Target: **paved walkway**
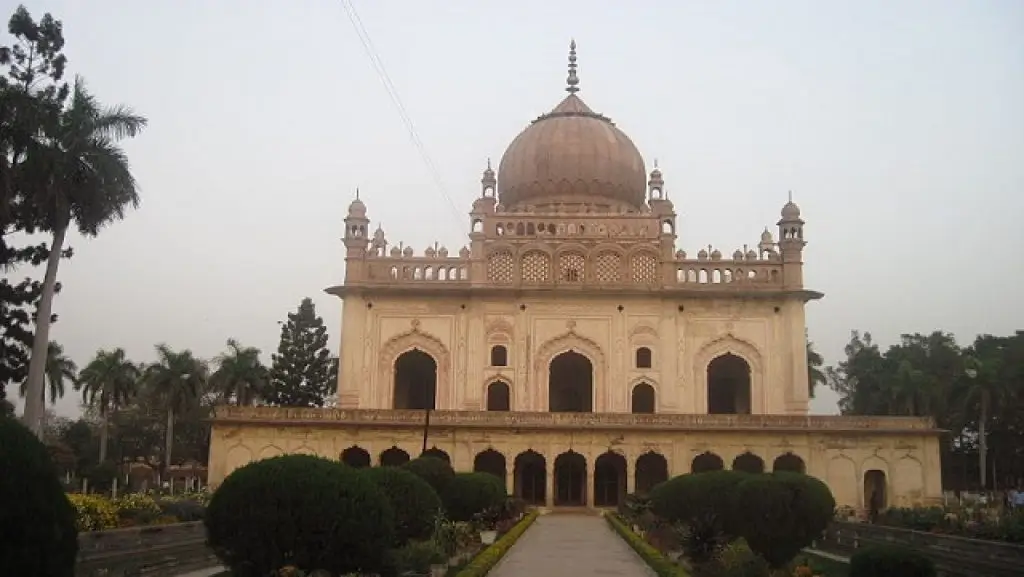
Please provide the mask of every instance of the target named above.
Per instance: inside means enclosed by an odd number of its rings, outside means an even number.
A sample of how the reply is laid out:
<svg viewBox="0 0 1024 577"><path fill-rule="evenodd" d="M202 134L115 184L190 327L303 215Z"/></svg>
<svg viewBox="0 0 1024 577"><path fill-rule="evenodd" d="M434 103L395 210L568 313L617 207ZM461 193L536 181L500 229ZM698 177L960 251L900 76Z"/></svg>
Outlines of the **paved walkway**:
<svg viewBox="0 0 1024 577"><path fill-rule="evenodd" d="M492 577L563 577L575 575L581 576L654 577L654 573L608 525L606 520L596 515L555 513L540 516L489 574Z"/></svg>

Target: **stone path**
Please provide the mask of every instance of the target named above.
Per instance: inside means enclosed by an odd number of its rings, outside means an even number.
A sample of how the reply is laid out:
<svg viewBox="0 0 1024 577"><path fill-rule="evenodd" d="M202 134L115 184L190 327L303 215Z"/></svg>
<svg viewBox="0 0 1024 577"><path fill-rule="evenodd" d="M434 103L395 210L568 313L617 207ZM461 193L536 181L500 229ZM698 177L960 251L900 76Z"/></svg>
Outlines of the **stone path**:
<svg viewBox="0 0 1024 577"><path fill-rule="evenodd" d="M577 575L581 577L601 575L623 577L654 577L654 573L646 564L608 525L606 520L597 515L556 513L540 516L489 574L492 577L562 577Z"/></svg>

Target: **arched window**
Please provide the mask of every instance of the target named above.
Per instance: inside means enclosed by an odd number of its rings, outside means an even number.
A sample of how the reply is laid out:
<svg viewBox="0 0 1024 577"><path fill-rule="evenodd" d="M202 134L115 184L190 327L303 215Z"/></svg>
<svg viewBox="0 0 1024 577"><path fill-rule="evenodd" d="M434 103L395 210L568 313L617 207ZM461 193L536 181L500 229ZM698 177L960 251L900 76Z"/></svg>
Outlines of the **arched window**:
<svg viewBox="0 0 1024 577"><path fill-rule="evenodd" d="M646 347L640 347L636 349L635 358L635 367L639 369L648 369L652 367L652 352L650 348Z"/></svg>
<svg viewBox="0 0 1024 577"><path fill-rule="evenodd" d="M503 367L508 366L508 354L507 347L503 345L493 345L490 350L490 366L497 367Z"/></svg>

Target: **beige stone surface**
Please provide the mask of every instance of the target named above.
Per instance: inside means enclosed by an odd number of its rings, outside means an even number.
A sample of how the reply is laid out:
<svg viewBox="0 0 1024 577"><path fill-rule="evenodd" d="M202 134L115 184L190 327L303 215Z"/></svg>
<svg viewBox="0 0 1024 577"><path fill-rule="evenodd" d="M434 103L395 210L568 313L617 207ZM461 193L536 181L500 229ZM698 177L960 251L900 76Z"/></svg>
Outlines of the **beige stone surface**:
<svg viewBox="0 0 1024 577"><path fill-rule="evenodd" d="M564 577L572 575L584 576L653 577L654 573L619 536L612 531L605 520L595 515L569 514L553 514L539 517L500 562L487 574L493 577Z"/></svg>

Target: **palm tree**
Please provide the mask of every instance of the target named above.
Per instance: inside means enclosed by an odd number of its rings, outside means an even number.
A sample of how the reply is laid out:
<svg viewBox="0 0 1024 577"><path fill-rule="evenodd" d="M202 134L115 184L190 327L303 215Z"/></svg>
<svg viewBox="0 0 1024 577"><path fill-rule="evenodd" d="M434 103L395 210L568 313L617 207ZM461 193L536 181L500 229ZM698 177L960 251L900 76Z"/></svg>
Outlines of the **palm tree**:
<svg viewBox="0 0 1024 577"><path fill-rule="evenodd" d="M120 408L128 404L129 400L135 395L140 374L138 367L127 358L124 349L118 347L112 351L100 350L81 372L75 386L77 390L82 390L83 402L90 406L97 407L102 420L99 459L100 464L105 462L107 453L109 416Z"/></svg>
<svg viewBox="0 0 1024 577"><path fill-rule="evenodd" d="M49 390L50 404L55 404L58 398L63 398L65 391L65 380L74 383L77 378L78 369L76 363L64 355L63 347L55 341L50 341L45 369L46 382L48 386L43 392L44 400L46 391ZM20 396L25 397L27 390L27 381L23 381L20 387Z"/></svg>
<svg viewBox="0 0 1024 577"><path fill-rule="evenodd" d="M119 140L139 134L147 120L124 107L104 108L87 90L82 79L76 78L70 101L60 113L57 121L29 144L24 163L29 194L39 228L53 234L36 315L36 324L27 383L25 422L37 435L41 434L42 394L46 370L45 362L58 267L69 228L74 225L82 235L95 236L106 225L123 218L127 209L136 207L139 202L138 190L125 153L117 144Z"/></svg>
<svg viewBox="0 0 1024 577"><path fill-rule="evenodd" d="M822 357L814 348L813 342L806 338L805 332L806 346L806 352L808 376L808 392L810 397L814 397L815 387L820 384L825 385L827 381L825 372L822 369L824 362Z"/></svg>
<svg viewBox="0 0 1024 577"><path fill-rule="evenodd" d="M174 418L176 413L181 413L185 411L202 397L207 382L208 372L207 364L202 359L196 358L190 350L174 351L164 343L156 346L158 361L147 367L145 378L146 382L160 399L166 411L167 419L165 434L165 456L164 463L165 471L170 467L173 443Z"/></svg>
<svg viewBox="0 0 1024 577"><path fill-rule="evenodd" d="M210 376L210 387L218 392L224 401L229 403L233 400L236 405L252 405L255 400L263 396L269 384L269 371L260 360L261 351L254 347L242 347L236 339L229 339L227 343L228 351L214 359L219 368Z"/></svg>
<svg viewBox="0 0 1024 577"><path fill-rule="evenodd" d="M1004 352L1009 340L1004 337L996 337L989 335L979 335L971 346L966 349L964 359L965 384L961 390L960 403L966 413L973 412L977 406L979 462L981 490L987 489L987 464L988 434L987 427L993 408L1006 401L1012 396L1012 378L1007 378L1007 366L1004 360Z"/></svg>

